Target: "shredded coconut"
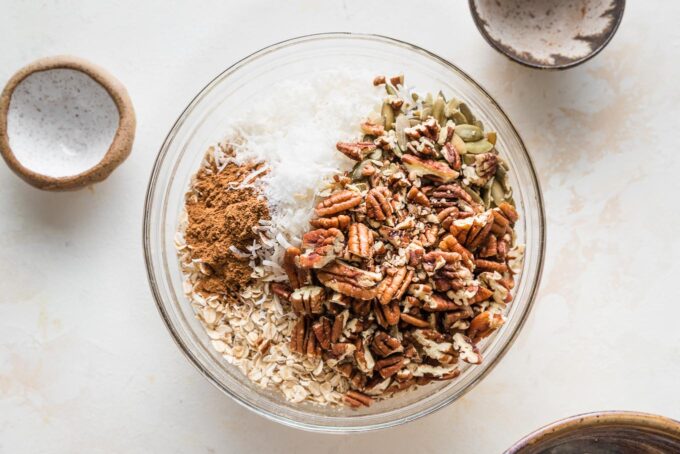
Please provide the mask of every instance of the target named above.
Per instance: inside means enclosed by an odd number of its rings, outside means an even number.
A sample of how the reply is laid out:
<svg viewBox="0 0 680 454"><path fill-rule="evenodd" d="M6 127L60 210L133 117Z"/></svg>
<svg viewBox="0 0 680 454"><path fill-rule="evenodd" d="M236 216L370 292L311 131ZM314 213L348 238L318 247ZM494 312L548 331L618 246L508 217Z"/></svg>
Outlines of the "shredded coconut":
<svg viewBox="0 0 680 454"><path fill-rule="evenodd" d="M382 90L367 83L372 77L370 73L351 71L334 70L315 73L303 81L283 81L272 89L273 94L254 103L255 107L234 122L227 135L227 140L238 137L238 143L234 144L237 162L266 161L269 173L258 180L257 184L262 186L263 194L270 204L273 230L271 237L277 240L276 250L296 241L307 227L314 207L314 200L318 190L327 179L341 171L350 169L354 162L335 150L336 141L356 139L361 133L357 121L380 106ZM243 183L252 181L249 176Z"/></svg>

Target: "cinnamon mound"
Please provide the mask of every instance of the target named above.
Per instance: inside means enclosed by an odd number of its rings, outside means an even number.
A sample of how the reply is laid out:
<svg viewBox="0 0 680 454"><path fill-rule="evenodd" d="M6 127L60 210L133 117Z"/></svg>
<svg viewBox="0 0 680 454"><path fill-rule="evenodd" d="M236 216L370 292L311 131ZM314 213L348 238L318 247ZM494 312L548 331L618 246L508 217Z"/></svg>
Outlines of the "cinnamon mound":
<svg viewBox="0 0 680 454"><path fill-rule="evenodd" d="M197 259L208 265L213 273L199 281L199 289L209 293L220 293L236 299L239 291L250 283L252 270L249 265L249 259L237 256L229 247L233 246L242 252L247 252L246 247L252 245L253 241L259 239L252 227L257 226L260 219L269 219L269 211L266 201L258 198L258 190L251 188L236 188L248 175L262 167L261 163L241 165L230 163L218 174L214 168L202 169L196 176L194 185L196 197L186 201L188 223L185 233L185 238L193 259Z"/></svg>

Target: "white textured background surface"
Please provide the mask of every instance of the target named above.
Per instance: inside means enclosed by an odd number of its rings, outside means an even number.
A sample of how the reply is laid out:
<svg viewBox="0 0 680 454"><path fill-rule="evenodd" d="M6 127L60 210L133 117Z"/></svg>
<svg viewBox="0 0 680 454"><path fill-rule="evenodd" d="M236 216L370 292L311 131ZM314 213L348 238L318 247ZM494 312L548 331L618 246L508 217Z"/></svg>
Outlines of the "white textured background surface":
<svg viewBox="0 0 680 454"><path fill-rule="evenodd" d="M667 1L629 1L622 26L610 46L592 61L566 72L536 72L511 63L491 49L476 32L465 1L290 1L286 2L170 1L0 1L0 79L4 83L16 69L38 57L69 52L108 67L128 88L138 115L137 139L131 157L104 183L76 193L46 194L27 186L0 163L0 452L268 452L331 453L342 452L433 452L498 453L528 432L555 419L586 411L610 409L642 410L680 418L680 308L676 288L680 267L679 209L680 79L680 3ZM234 61L268 44L300 34L343 30L384 34L410 41L442 55L475 77L502 105L528 143L542 180L548 216L548 247L543 283L535 309L513 349L483 382L455 404L435 414L405 426L366 435L337 437L298 432L259 418L224 397L190 366L170 339L156 311L146 281L141 244L141 220L146 183L157 150L177 115L201 87Z"/></svg>

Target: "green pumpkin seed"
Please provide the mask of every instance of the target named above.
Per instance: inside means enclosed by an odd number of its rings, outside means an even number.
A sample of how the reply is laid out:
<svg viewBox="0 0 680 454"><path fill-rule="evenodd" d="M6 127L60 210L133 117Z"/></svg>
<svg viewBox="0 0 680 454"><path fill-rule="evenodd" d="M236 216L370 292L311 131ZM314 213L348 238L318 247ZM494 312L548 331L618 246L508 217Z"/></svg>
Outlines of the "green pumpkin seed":
<svg viewBox="0 0 680 454"><path fill-rule="evenodd" d="M497 156L499 164L499 167L502 167L504 170L509 171L509 167L510 168L508 164L501 156Z"/></svg>
<svg viewBox="0 0 680 454"><path fill-rule="evenodd" d="M482 131L484 130L484 126L482 122L480 120L476 120L472 123L476 126L479 127Z"/></svg>
<svg viewBox="0 0 680 454"><path fill-rule="evenodd" d="M387 83L385 85L386 92L390 95L397 96L398 92L397 91L391 84Z"/></svg>
<svg viewBox="0 0 680 454"><path fill-rule="evenodd" d="M419 95L417 93L413 92L411 95L412 100L415 102L417 102L419 98Z"/></svg>
<svg viewBox="0 0 680 454"><path fill-rule="evenodd" d="M474 142L478 141L483 138L483 132L479 127L472 125L464 124L455 126L455 133L461 137L465 142Z"/></svg>
<svg viewBox="0 0 680 454"><path fill-rule="evenodd" d="M469 123L466 117L459 111L454 111L451 116L451 119L456 123L454 124L459 125L468 124Z"/></svg>
<svg viewBox="0 0 680 454"><path fill-rule="evenodd" d="M454 148L461 156L466 154L467 152L467 146L465 142L461 137L454 133L451 143Z"/></svg>
<svg viewBox="0 0 680 454"><path fill-rule="evenodd" d="M491 197L496 206L498 206L505 201L505 192L501 185L498 181L494 180L492 184L490 189Z"/></svg>
<svg viewBox="0 0 680 454"><path fill-rule="evenodd" d="M394 124L395 116L394 118L394 113L390 105L385 101L382 106L381 113L384 123L385 130L389 130L393 128Z"/></svg>
<svg viewBox="0 0 680 454"><path fill-rule="evenodd" d="M395 130L398 147L402 150L406 150L407 141L405 134L405 129L411 126L409 121L405 115L399 115L396 120L395 125Z"/></svg>
<svg viewBox="0 0 680 454"><path fill-rule="evenodd" d="M444 114L445 105L444 97L438 96L434 102L432 109L432 114L436 121L442 126L445 126L446 118Z"/></svg>
<svg viewBox="0 0 680 454"><path fill-rule="evenodd" d="M470 187L465 185L462 185L462 187L471 197L476 203L482 204L484 202L483 201L478 192L477 192Z"/></svg>
<svg viewBox="0 0 680 454"><path fill-rule="evenodd" d="M454 98L453 98L447 102L445 108L444 112L446 117L448 118L452 118L455 112L457 112L458 107L460 103L460 101Z"/></svg>
<svg viewBox="0 0 680 454"><path fill-rule="evenodd" d="M504 169L502 165L498 165L496 171L496 178L501 184L506 194L510 192L509 180L508 175L506 169Z"/></svg>
<svg viewBox="0 0 680 454"><path fill-rule="evenodd" d="M460 112L465 116L470 124L474 124L476 120L476 118L472 112L467 104L463 102L461 102L458 108L459 108Z"/></svg>
<svg viewBox="0 0 680 454"><path fill-rule="evenodd" d="M490 152L495 147L485 139L484 139L473 142L467 142L466 144L467 152L473 154L480 154Z"/></svg>
<svg viewBox="0 0 680 454"><path fill-rule="evenodd" d="M476 161L475 156L471 154L467 154L462 156L462 160L464 164L469 165L474 165Z"/></svg>
<svg viewBox="0 0 680 454"><path fill-rule="evenodd" d="M481 190L483 202L484 207L487 209L490 207L491 203L491 193L489 185L487 184ZM493 178L492 180L489 180L492 182Z"/></svg>

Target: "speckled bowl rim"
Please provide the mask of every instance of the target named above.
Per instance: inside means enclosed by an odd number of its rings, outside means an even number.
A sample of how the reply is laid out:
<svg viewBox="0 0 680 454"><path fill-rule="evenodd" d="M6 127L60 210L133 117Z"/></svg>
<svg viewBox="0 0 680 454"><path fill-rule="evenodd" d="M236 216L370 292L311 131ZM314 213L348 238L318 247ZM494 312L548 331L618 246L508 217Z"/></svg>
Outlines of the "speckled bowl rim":
<svg viewBox="0 0 680 454"><path fill-rule="evenodd" d="M587 55L577 60L574 60L567 63L560 63L552 65L548 65L519 58L516 54L508 52L500 46L488 34L484 27L486 23L478 14L475 5L475 0L468 0L469 9L474 22L478 30L487 43L497 51L509 59L526 67L544 70L563 70L575 67L591 59L601 52L610 42L616 33L622 21L624 15L626 0L615 0L616 4L615 9L616 14L614 24L611 30L603 42L596 48Z"/></svg>
<svg viewBox="0 0 680 454"><path fill-rule="evenodd" d="M504 454L522 454L526 448L539 448L541 444L550 442L568 433L594 427L629 427L642 429L675 439L680 443L680 421L663 416L640 412L626 411L601 411L581 414L566 418L547 425L524 437L508 449Z"/></svg>
<svg viewBox="0 0 680 454"><path fill-rule="evenodd" d="M7 83L0 97L0 152L7 164L18 176L31 185L44 190L72 190L106 179L120 163L124 161L130 153L135 136L136 118L131 100L124 86L114 77L102 68L86 60L71 56L55 56L40 59L20 69ZM116 105L119 115L119 123L113 139L103 158L94 166L78 174L61 177L54 177L36 172L21 164L10 147L7 127L10 102L15 89L25 78L37 72L53 70L56 69L70 69L83 73L91 78L106 90Z"/></svg>

